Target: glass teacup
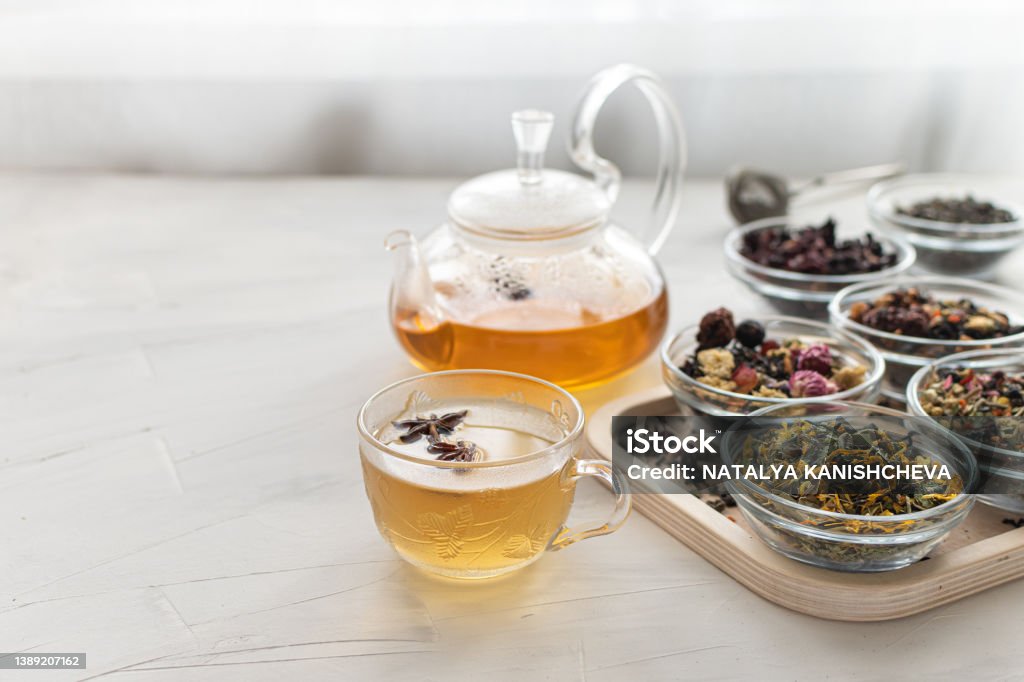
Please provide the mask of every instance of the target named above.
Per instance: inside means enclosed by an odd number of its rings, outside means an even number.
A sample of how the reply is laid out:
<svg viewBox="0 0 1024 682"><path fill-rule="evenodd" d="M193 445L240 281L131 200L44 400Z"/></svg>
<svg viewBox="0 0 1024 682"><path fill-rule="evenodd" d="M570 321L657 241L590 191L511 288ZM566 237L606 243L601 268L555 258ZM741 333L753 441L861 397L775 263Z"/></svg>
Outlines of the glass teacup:
<svg viewBox="0 0 1024 682"><path fill-rule="evenodd" d="M483 370L459 370L425 374L392 384L369 399L359 413L360 454L366 491L379 531L405 560L424 570L453 578L475 579L498 576L528 566L545 551L561 549L580 540L616 531L627 518L631 505L624 483L606 462L580 459L584 419L583 409L571 395L553 384L520 374ZM583 476L595 476L609 483L617 493L612 518L598 527L579 529L564 526L573 502L576 482Z"/></svg>

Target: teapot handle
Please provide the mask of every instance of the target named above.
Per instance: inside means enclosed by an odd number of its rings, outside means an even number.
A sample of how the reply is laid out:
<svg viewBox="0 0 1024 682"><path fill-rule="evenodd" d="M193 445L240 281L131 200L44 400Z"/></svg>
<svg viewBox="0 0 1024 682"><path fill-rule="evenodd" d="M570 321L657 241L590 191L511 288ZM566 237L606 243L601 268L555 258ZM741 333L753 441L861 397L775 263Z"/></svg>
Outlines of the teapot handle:
<svg viewBox="0 0 1024 682"><path fill-rule="evenodd" d="M599 156L594 149L593 132L595 121L607 99L622 85L632 81L645 96L652 108L659 132L660 150L655 194L651 211L651 220L646 237L649 252L653 255L661 248L673 228L680 206L680 193L686 160L686 143L681 119L675 105L660 78L650 71L630 64L620 64L601 71L590 82L578 105L571 129L570 154L573 161L581 168L594 174L595 181L614 203L621 185L621 172L614 163Z"/></svg>

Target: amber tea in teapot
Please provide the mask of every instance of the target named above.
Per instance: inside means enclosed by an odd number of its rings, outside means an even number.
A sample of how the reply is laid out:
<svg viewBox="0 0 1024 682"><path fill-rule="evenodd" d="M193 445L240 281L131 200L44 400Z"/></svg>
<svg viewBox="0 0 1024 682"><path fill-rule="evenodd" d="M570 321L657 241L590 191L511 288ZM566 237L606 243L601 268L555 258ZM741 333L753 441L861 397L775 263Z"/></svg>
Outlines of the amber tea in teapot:
<svg viewBox="0 0 1024 682"><path fill-rule="evenodd" d="M668 319L668 301L664 287L652 282L649 286L637 286L638 291L609 306L598 301L593 308L578 304L552 305L545 302L516 301L511 305L498 304L460 321L446 321L436 324L414 311L398 311L393 327L403 346L418 364L429 370L465 367L498 367L544 378L564 386L577 387L609 379L639 363L653 351L663 336Z"/></svg>
<svg viewBox="0 0 1024 682"><path fill-rule="evenodd" d="M657 346L667 326L668 304L664 279L653 257L670 230L676 216L684 153L682 131L675 108L655 75L624 64L601 73L592 82L579 107L572 129L572 156L577 165L594 173L594 180L542 166L553 119L550 113L533 110L517 111L511 120L518 149L517 169L484 174L459 186L449 199L448 220L420 242L403 230L390 235L386 246L396 254L397 270L390 301L391 321L397 337L414 362L428 370L456 368L491 368L526 373L572 388L603 382L643 361ZM655 233L647 245L607 218L621 182L618 168L594 152L591 131L600 106L618 86L633 81L653 104L663 143L652 220Z"/></svg>

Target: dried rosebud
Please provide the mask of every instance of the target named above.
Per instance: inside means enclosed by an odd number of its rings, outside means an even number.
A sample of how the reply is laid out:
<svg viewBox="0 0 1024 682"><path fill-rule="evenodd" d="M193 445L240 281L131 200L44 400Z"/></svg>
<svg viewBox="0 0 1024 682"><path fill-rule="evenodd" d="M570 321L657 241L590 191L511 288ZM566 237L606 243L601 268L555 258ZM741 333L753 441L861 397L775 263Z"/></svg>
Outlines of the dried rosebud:
<svg viewBox="0 0 1024 682"><path fill-rule="evenodd" d="M723 307L707 313L701 320L697 337L700 349L723 347L731 342L735 334L734 320L731 311Z"/></svg>
<svg viewBox="0 0 1024 682"><path fill-rule="evenodd" d="M836 384L820 374L811 370L799 370L792 375L789 380L790 394L793 398L802 397L814 397L832 394L838 391Z"/></svg>
<svg viewBox="0 0 1024 682"><path fill-rule="evenodd" d="M775 340L771 339L767 339L762 342L761 347L761 353L766 354L775 349L779 348L780 344Z"/></svg>
<svg viewBox="0 0 1024 682"><path fill-rule="evenodd" d="M814 344L802 350L797 361L797 368L800 370L809 370L825 376L831 374L832 359L830 350L828 346L824 344Z"/></svg>
<svg viewBox="0 0 1024 682"><path fill-rule="evenodd" d="M741 364L732 372L731 379L736 385L736 392L745 394L751 392L757 385L759 380L758 373L751 367L745 364Z"/></svg>

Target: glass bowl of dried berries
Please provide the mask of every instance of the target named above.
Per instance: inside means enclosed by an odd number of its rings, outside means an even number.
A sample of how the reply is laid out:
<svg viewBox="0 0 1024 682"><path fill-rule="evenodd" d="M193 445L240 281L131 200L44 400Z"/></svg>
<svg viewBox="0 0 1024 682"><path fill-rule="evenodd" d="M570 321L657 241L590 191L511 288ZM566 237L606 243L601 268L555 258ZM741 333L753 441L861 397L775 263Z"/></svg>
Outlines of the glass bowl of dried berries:
<svg viewBox="0 0 1024 682"><path fill-rule="evenodd" d="M903 273L913 265L916 255L914 248L903 239L870 234L844 234L833 218L817 221L790 216L768 218L744 225L731 231L725 241L727 267L732 275L771 303L776 309L785 314L827 318L827 307L834 293L851 284L888 278Z"/></svg>
<svg viewBox="0 0 1024 682"><path fill-rule="evenodd" d="M871 401L877 397L886 364L879 353L863 339L822 322L783 316L766 316L736 323L729 309L719 308L704 315L699 324L685 328L665 343L661 353L663 378L682 409L715 416L744 415L765 407L798 399L811 400L850 400Z"/></svg>
<svg viewBox="0 0 1024 682"><path fill-rule="evenodd" d="M872 187L867 196L868 213L878 229L903 236L917 248L919 266L934 273L958 276L984 276L990 273L1002 258L1024 242L1024 222L1021 211L1009 198L1021 196L1020 182L994 177L945 174L915 174L881 182Z"/></svg>
<svg viewBox="0 0 1024 682"><path fill-rule="evenodd" d="M1011 348L1024 346L1024 297L1014 290L972 280L925 276L898 278L882 282L853 285L839 292L829 306L830 320L833 325L861 336L877 348L886 361L886 378L881 391L886 398L899 403L904 402L907 383L917 370L937 359L960 352L993 348Z"/></svg>
<svg viewBox="0 0 1024 682"><path fill-rule="evenodd" d="M920 369L909 381L906 396L909 412L926 418L956 434L973 452L979 463L980 475L978 489L980 501L1017 514L1024 514L1024 349L993 350L970 351L949 356Z"/></svg>
<svg viewBox="0 0 1024 682"><path fill-rule="evenodd" d="M965 519L975 502L972 492L978 478L977 463L969 449L951 433L927 421L890 408L844 401L810 403L796 401L759 410L727 431L722 442L722 460L729 469L740 468L724 485L756 534L774 550L798 561L833 570L868 572L895 570L919 561Z"/></svg>

